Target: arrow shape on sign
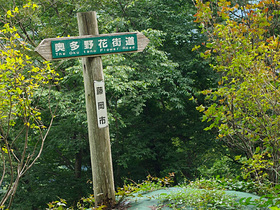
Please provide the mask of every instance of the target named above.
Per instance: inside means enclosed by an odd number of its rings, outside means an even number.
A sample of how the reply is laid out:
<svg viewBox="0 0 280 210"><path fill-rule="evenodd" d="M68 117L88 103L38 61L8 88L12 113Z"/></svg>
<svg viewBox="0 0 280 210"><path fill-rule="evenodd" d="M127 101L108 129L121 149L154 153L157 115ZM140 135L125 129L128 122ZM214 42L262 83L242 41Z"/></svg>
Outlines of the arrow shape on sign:
<svg viewBox="0 0 280 210"><path fill-rule="evenodd" d="M38 53L46 60L56 60L73 58L88 57L92 57L111 54L140 52L143 51L149 42L149 39L140 32L126 32L122 33L118 33L95 35L97 36L91 35L73 37L53 38L44 39L37 47L35 50Z"/></svg>

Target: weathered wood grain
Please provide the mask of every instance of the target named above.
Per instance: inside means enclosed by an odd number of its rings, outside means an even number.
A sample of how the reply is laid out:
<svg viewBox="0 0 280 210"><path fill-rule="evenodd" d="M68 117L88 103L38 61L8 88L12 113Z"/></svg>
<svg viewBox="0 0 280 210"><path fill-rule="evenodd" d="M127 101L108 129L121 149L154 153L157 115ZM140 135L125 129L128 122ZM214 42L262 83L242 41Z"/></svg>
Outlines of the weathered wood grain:
<svg viewBox="0 0 280 210"><path fill-rule="evenodd" d="M94 86L94 81L104 81L102 62L100 55L99 57L91 57L82 59L83 63L83 71L85 91L86 104L88 128L91 160L93 181L94 196L96 205L105 205L111 209L115 204L115 192L113 174L110 139L109 132L109 127L102 128L98 128L97 110ZM95 35L98 34L98 28L97 23L96 16L95 12L88 12L84 13L78 13L77 17L78 21L79 32L81 36L87 34L91 34Z"/></svg>

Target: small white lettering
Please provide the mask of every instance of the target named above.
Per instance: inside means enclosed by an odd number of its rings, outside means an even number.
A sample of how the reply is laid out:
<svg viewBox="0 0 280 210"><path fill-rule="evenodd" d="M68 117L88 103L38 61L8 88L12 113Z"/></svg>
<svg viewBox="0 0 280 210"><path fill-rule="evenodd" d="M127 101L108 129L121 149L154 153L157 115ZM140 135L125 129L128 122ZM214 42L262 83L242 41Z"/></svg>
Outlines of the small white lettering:
<svg viewBox="0 0 280 210"><path fill-rule="evenodd" d="M116 47L121 46L121 38L114 38L113 37L112 42L113 47Z"/></svg>
<svg viewBox="0 0 280 210"><path fill-rule="evenodd" d="M56 43L55 46L55 52L64 51L65 51L65 47L64 43Z"/></svg>
<svg viewBox="0 0 280 210"><path fill-rule="evenodd" d="M70 44L71 51L77 50L79 47L78 42L76 41L72 41Z"/></svg>
<svg viewBox="0 0 280 210"><path fill-rule="evenodd" d="M108 40L106 39L102 39L98 40L99 44L97 45L101 48L107 48L108 46Z"/></svg>
<svg viewBox="0 0 280 210"><path fill-rule="evenodd" d="M135 37L126 37L126 44L127 46L131 45L135 45L134 38Z"/></svg>
<svg viewBox="0 0 280 210"><path fill-rule="evenodd" d="M88 40L84 41L84 49L92 49L94 45L93 40Z"/></svg>

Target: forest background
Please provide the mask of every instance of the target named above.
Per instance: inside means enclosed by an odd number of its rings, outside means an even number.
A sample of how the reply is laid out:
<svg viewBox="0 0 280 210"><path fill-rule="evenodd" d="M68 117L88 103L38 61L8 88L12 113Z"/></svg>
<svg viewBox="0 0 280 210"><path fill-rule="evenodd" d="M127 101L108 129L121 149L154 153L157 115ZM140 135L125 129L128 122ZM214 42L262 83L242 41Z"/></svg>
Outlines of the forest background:
<svg viewBox="0 0 280 210"><path fill-rule="evenodd" d="M116 186L122 186L128 179L139 183L148 176L163 177L173 173L175 184L202 176L207 178L219 176L237 179L242 178L253 179L261 183L278 184L279 159L278 120L278 105L276 95L262 95L253 99L259 103L268 98L275 110L267 105L259 112L259 108L252 105L247 110L247 105L252 99L250 90L257 86L248 86L249 82L241 83L248 74L238 72L236 66L257 60L257 55L263 51L253 51L253 57L242 57L243 61L232 66L233 53L240 50L230 48L235 40L219 44L219 40L229 40L222 32L227 30L217 24L226 22L228 13L243 15L233 11L225 0L204 4L190 0L118 0L114 1L106 0L21 0L5 1L1 0L1 21L2 33L17 33L17 40L25 45L24 52L35 66L46 69L52 74L59 73L60 81L48 77L52 86L48 87L41 86L34 90L34 99L31 103L40 110L40 118L36 117L35 122L43 121L47 127L39 131L47 135L42 152L35 146L34 152L38 150L41 156L18 181L17 193L13 201L12 208L31 209L41 209L46 207L46 203L61 198L67 198L68 203L74 203L82 197L92 193L91 173L82 69L81 61L77 59L55 61L50 64L45 64L40 56L34 52L35 47L45 38L79 35L76 16L77 12L96 11L98 16L99 33L107 33L140 31L151 40L148 46L142 53L102 56L105 78L114 173ZM242 33L248 39L242 42L248 43L259 35L266 38L277 37L276 25L262 25L267 28L271 27L271 33L261 34L259 25L247 36L244 28ZM259 7L272 14L260 16L277 24L279 4L268 1ZM274 76L268 83L275 87L266 92L278 91L278 79ZM26 142L36 145L33 140L38 132L30 132ZM9 144L1 144L3 157L8 154ZM1 137L3 140L6 127L3 124L5 116L1 120ZM234 1L232 5L238 3L245 12L246 1ZM17 119L13 119L12 129L19 130ZM262 56L258 61L258 69L263 69ZM227 75L228 65L236 74ZM236 104L240 107L238 112L231 112ZM260 78L257 88L265 87ZM241 90L239 97L233 96L236 90ZM262 132L263 126L273 128ZM272 124L267 124L269 117L274 120ZM260 48L261 43L251 49ZM2 194L6 186L1 186ZM278 50L276 40L275 53ZM262 72L258 74L270 77ZM19 141L17 147L23 146ZM230 55L225 59L222 55ZM11 163L10 168L17 164ZM276 76L276 66L273 71ZM8 39L9 44L14 40ZM4 176L5 181L9 173ZM29 127L26 121L24 126ZM256 118L264 115L262 119Z"/></svg>

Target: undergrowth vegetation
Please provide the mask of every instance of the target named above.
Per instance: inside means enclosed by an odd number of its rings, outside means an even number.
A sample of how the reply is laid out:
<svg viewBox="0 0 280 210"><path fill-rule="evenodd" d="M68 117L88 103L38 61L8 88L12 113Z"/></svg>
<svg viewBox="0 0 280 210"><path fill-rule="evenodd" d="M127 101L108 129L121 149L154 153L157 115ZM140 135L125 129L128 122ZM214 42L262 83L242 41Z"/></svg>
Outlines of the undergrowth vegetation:
<svg viewBox="0 0 280 210"><path fill-rule="evenodd" d="M208 190L192 188L186 187L177 192L175 192L168 194L162 194L159 198L161 202L160 206L159 204L159 209L166 206L177 209L182 209L190 207L201 209L240 209L242 205L236 201L235 197L233 196L227 195L224 191L216 190Z"/></svg>
<svg viewBox="0 0 280 210"><path fill-rule="evenodd" d="M186 209L190 208L195 209L279 209L280 205L280 186L276 186L260 185L252 181L248 181L235 179L229 179L217 177L209 179L202 178L192 181L188 181L172 188L175 191L166 191L169 193L162 193L158 196L151 197L151 199L158 199L158 206L154 209L163 209L165 206L173 209ZM116 209L126 209L129 203L126 199L131 198L141 197L145 194L156 190L165 189L168 187L172 187L173 181L173 177L172 174L163 178L147 176L147 180L137 183L131 180L127 180L123 187L118 188L116 193L118 202ZM66 200L62 199L49 203L47 209L51 210L78 209L82 210L89 209L106 209L106 206L95 206L93 194L87 197L83 197L77 204L68 207ZM246 192L257 196L245 197L241 198L237 196L241 192Z"/></svg>
<svg viewBox="0 0 280 210"><path fill-rule="evenodd" d="M235 179L228 179L222 178L216 177L218 178L207 179L201 178L179 186L180 190L170 193L166 194L162 194L159 196L160 204L158 210L166 206L170 207L174 209L183 209L191 207L197 209L279 209L280 205L280 195L279 186L271 187L273 186L268 187L268 185L260 185L252 181L248 181ZM257 195L258 197L254 196L250 197L242 197L242 192L245 192Z"/></svg>
<svg viewBox="0 0 280 210"><path fill-rule="evenodd" d="M128 197L142 196L142 194L157 190L168 187L172 186L174 173L170 173L169 176L167 176L163 178L153 177L150 175L147 176L147 180L142 181L141 183L137 183L132 180L127 180L125 184L121 187L118 188L116 193L117 199L117 203L116 208L123 208L125 204L124 200ZM48 207L47 210L59 210L68 209L66 210L74 209L78 209L82 210L87 209L103 209L107 206L103 206L95 207L95 204L93 195L90 195L86 198L82 198L76 205L76 206L67 207L67 203L66 200L60 198L58 201L55 201L48 203Z"/></svg>

